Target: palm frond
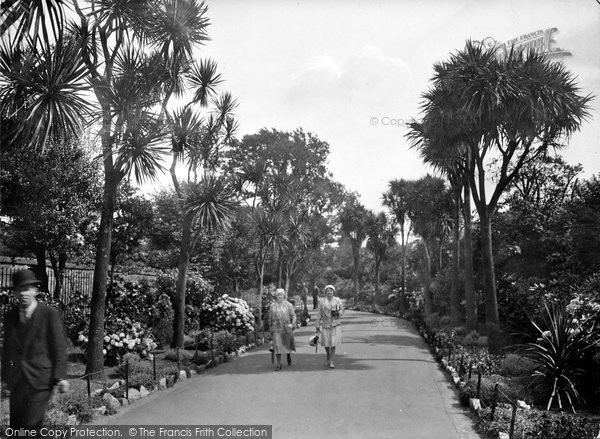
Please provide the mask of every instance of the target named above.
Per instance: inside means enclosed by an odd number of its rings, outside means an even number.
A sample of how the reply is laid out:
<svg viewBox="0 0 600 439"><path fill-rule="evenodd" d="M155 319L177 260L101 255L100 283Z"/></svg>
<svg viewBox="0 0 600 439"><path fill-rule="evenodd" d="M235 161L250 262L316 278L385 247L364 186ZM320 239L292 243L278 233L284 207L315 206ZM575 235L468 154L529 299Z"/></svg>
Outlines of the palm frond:
<svg viewBox="0 0 600 439"><path fill-rule="evenodd" d="M209 39L207 30L209 25L209 19L207 15L208 8L205 3L194 0L163 0L158 8L155 8L149 20L152 25L147 27L145 34L150 42L160 47L160 51L165 59L170 56L177 60L192 58L194 45L202 44Z"/></svg>
<svg viewBox="0 0 600 439"><path fill-rule="evenodd" d="M13 1L3 1L0 11L0 36L4 37L7 32L14 29L15 38L17 43L29 38L37 41L40 31L42 34L42 39L49 42L54 42L60 39L62 33L65 20L65 9L68 5L62 0L46 0L42 1L22 0L15 0ZM51 29L51 33L48 32L48 24Z"/></svg>
<svg viewBox="0 0 600 439"><path fill-rule="evenodd" d="M199 183L191 185L188 194L185 209L189 212L193 213L196 223L202 228L211 230L224 227L228 221L232 219L234 210L237 205L233 189L229 183L225 178L213 175L205 174Z"/></svg>
<svg viewBox="0 0 600 439"><path fill-rule="evenodd" d="M55 45L45 44L35 46L30 43L28 51L2 46L0 57L0 68L5 81L0 87L1 107L2 114L8 117L16 117L21 121L20 128L15 135L34 147L43 148L49 139L68 138L77 134L82 130L83 124L93 109L86 94L90 90L86 80L87 72L81 58L80 47L71 37L59 38Z"/></svg>
<svg viewBox="0 0 600 439"><path fill-rule="evenodd" d="M135 117L130 117L122 139L116 153L115 168L124 175L128 175L133 172L136 181L141 183L150 180L155 180L160 172L164 171L162 160L163 156L167 154L169 150L161 144L166 136L159 119L151 113L142 111L138 113Z"/></svg>
<svg viewBox="0 0 600 439"><path fill-rule="evenodd" d="M217 64L215 61L208 59L204 59L198 64L194 64L191 68L188 77L189 82L196 88L193 99L193 101L199 103L203 106L207 106L210 98L216 94L216 87L222 82L221 75L217 71Z"/></svg>

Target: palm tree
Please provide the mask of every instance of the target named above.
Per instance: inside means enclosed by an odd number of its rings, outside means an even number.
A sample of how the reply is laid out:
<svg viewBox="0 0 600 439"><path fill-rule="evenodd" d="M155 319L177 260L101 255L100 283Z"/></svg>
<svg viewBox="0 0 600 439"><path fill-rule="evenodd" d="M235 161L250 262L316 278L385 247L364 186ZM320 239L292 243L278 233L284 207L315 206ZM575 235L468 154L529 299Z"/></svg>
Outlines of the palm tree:
<svg viewBox="0 0 600 439"><path fill-rule="evenodd" d="M269 210L261 206L253 209L250 215L250 220L253 225L255 239L258 245L258 247L255 258L256 271L259 278L259 297L257 327L261 332L263 329L262 301L263 291L264 272L266 261L270 254L282 245L288 231L284 215L281 211L277 211Z"/></svg>
<svg viewBox="0 0 600 439"><path fill-rule="evenodd" d="M401 283L402 295L404 296L406 292L406 255L407 243L410 237L411 231L411 225L409 217L409 212L411 208L412 187L413 182L402 179L398 180L393 180L389 182L387 191L383 196L383 204L387 207L393 216L395 221L398 225L401 239Z"/></svg>
<svg viewBox="0 0 600 439"><path fill-rule="evenodd" d="M424 97L423 112L425 116L433 112L441 123L437 129L446 129L452 137L459 138L466 147L463 159L468 163L467 172L469 183L482 228L482 254L484 262L484 279L486 303L486 321L493 327L497 327L499 320L492 246L492 219L497 209L500 198L518 174L523 166L544 156L550 148L562 147L562 141L577 130L588 116L589 102L593 96L581 96L572 76L562 64L551 62L536 52L523 53L512 51L503 57L497 56L495 48L486 48L469 41L464 49L450 56L449 60L434 66L433 89L437 92ZM496 162L494 178L488 178L488 164ZM447 145L453 147L458 143L452 142Z"/></svg>
<svg viewBox="0 0 600 439"><path fill-rule="evenodd" d="M355 197L351 196L346 202L340 213L341 232L350 240L353 258L353 278L355 301L357 303L360 290L359 278L360 264L360 250L367 236L367 210L357 201Z"/></svg>
<svg viewBox="0 0 600 439"><path fill-rule="evenodd" d="M417 148L424 162L432 165L444 174L450 184L454 206L452 256L452 273L450 299L451 320L458 325L460 317L460 300L458 291L459 285L460 226L461 210L464 220L464 253L465 265L464 278L467 326L471 329L475 329L477 324L473 270L471 239L471 221L470 190L467 175L468 161L464 159L466 149L459 139L452 139L447 130L438 130L440 122L432 119L438 115L433 112L429 112L422 122L411 122L408 135L413 147ZM432 100L436 99L434 89L423 94ZM464 191L464 201L462 196ZM456 145L452 146L453 141Z"/></svg>
<svg viewBox="0 0 600 439"><path fill-rule="evenodd" d="M425 315L433 313L433 293L431 287L432 279L441 268L443 263L442 254L442 249L450 227L448 220L451 214L451 198L443 180L439 178L428 175L414 182L414 192L410 214L415 234L419 235L422 239L425 253L426 267L423 272L425 277L424 294ZM436 265L436 252L438 256Z"/></svg>
<svg viewBox="0 0 600 439"><path fill-rule="evenodd" d="M76 138L82 131L85 119L90 117L92 108L86 95L89 88L86 82L87 72L81 60L82 52L73 35L61 35L53 45L43 41L38 45L23 46L18 44L16 40L10 37L3 40L0 46L0 114L4 134L12 144L20 145L24 149L41 151L51 142L58 143Z"/></svg>
<svg viewBox="0 0 600 439"><path fill-rule="evenodd" d="M366 227L367 231L367 242L366 247L373 253L374 261L375 295L380 295L380 267L385 257L388 250L393 243L397 233L397 229L394 224L389 221L387 216L382 212L375 214L369 211Z"/></svg>
<svg viewBox="0 0 600 439"><path fill-rule="evenodd" d="M289 295L291 279L298 267L298 263L303 254L308 248L311 238L311 231L306 216L294 209L288 216L287 221L288 225L287 230L287 235L282 247L283 263L285 271L285 290Z"/></svg>
<svg viewBox="0 0 600 439"><path fill-rule="evenodd" d="M69 71L75 85L87 80L94 95L85 97L99 109L94 120L98 122L104 169L104 183L99 237L96 254L92 297L87 367L90 373L102 375L103 361L104 312L115 198L119 184L128 174L140 181L154 178L161 169L160 158L164 151L159 145L165 139L164 119L167 103L171 97L183 91L180 77L189 69L194 49L207 40L207 7L195 0L168 0L162 1L114 3L106 0L91 0L82 9L76 1L71 6L74 14L65 14L66 3L58 0L49 0L45 2L17 1L6 11L8 18L5 25L18 30L16 40L22 53L34 53L50 48L50 52L74 64ZM86 106L76 99L81 93L70 95L59 89L62 105L58 107L56 99L50 99L44 94L37 105L22 107L22 112L12 113L22 126L38 124L38 129L25 131L33 135L32 141L22 144L28 148L33 143L44 145L56 126L59 130L63 124L56 116L60 111L64 116L64 125L67 129L84 119ZM41 77L34 82L20 83L21 102L29 102L41 90L51 90ZM61 50L66 40L75 42L68 57ZM53 75L45 75L56 81L63 81L63 76L54 74L56 70L49 70ZM45 18L49 18L53 31L53 40L47 31ZM41 29L42 35L36 39L37 29ZM6 97L2 95L2 105L6 104Z"/></svg>
<svg viewBox="0 0 600 439"><path fill-rule="evenodd" d="M172 161L170 169L172 182L179 202L178 209L182 219L182 238L180 246L174 308L174 329L171 347L183 347L185 327L185 300L190 253L198 236L193 237L193 229L208 230L222 226L232 217L233 199L234 192L231 184L213 174L221 165L222 149L231 144L237 127L233 114L237 104L228 92L223 94L218 98L215 97L216 87L221 81L215 61L203 60L192 68L185 77L196 87L193 100L183 108L168 115L171 129ZM183 184L177 174L177 166L180 162L187 166L187 180ZM206 108L212 100L212 110L202 118L193 108L194 103Z"/></svg>

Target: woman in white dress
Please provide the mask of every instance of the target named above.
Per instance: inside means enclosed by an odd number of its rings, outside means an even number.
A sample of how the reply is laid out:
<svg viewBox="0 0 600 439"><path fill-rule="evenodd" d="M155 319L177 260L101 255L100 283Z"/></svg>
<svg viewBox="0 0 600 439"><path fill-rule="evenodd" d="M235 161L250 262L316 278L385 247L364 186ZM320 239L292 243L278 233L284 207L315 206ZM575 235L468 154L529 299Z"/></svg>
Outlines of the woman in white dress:
<svg viewBox="0 0 600 439"><path fill-rule="evenodd" d="M341 341L341 334L340 319L344 311L342 299L334 296L335 287L328 284L325 288L325 298L319 302L316 320L316 331L321 334L320 339L321 345L325 348L327 355L327 363L330 369L334 369L334 358L336 350L336 346L340 345Z"/></svg>
<svg viewBox="0 0 600 439"><path fill-rule="evenodd" d="M285 290L280 288L275 291L276 300L271 304L269 315L270 330L272 335L273 349L277 360L277 364L275 371L281 370L281 354L284 353L287 355L287 362L290 367L292 363L291 358L291 352L296 350L294 341L293 330L296 326L296 316L294 308L291 303L285 300Z"/></svg>

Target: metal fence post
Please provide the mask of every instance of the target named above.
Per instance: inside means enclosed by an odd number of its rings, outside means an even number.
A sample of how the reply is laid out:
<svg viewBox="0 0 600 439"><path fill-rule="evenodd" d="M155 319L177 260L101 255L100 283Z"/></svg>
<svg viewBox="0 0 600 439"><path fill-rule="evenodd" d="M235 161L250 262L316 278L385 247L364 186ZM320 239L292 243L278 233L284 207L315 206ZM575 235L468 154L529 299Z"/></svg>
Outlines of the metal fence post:
<svg viewBox="0 0 600 439"><path fill-rule="evenodd" d="M125 379L125 398L128 399L129 399L129 360L128 358L126 362Z"/></svg>
<svg viewBox="0 0 600 439"><path fill-rule="evenodd" d="M89 372L86 377L87 382L87 386L88 398L91 398L91 380Z"/></svg>
<svg viewBox="0 0 600 439"><path fill-rule="evenodd" d="M157 355L153 354L153 359L152 357L153 363L153 378L155 382L157 380L156 363L156 356Z"/></svg>
<svg viewBox="0 0 600 439"><path fill-rule="evenodd" d="M497 402L498 394L498 383L496 383L494 389L491 408L491 418L489 418L493 421L494 419Z"/></svg>
<svg viewBox="0 0 600 439"><path fill-rule="evenodd" d="M516 417L517 410L517 406L516 402L513 402L512 409L512 413L511 422L510 426L509 439L513 439L514 437L514 428Z"/></svg>

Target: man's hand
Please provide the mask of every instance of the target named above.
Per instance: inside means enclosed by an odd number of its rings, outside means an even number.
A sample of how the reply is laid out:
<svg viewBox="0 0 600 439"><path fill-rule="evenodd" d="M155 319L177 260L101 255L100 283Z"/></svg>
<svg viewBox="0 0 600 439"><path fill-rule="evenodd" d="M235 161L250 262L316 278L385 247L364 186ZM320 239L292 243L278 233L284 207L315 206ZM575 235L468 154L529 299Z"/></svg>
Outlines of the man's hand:
<svg viewBox="0 0 600 439"><path fill-rule="evenodd" d="M70 388L70 384L69 381L65 380L60 380L56 385L57 391L60 393L66 393L68 392Z"/></svg>

